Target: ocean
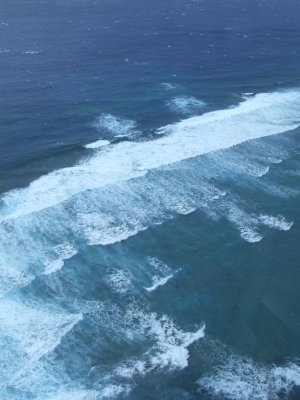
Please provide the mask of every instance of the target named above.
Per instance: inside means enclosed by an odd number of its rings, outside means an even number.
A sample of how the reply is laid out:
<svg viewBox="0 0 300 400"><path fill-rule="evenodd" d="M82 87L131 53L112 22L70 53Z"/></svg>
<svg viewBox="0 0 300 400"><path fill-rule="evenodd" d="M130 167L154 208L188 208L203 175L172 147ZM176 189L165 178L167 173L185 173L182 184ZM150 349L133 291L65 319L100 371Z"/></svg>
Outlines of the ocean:
<svg viewBox="0 0 300 400"><path fill-rule="evenodd" d="M0 338L0 400L300 400L300 207L300 3L296 0L88 0L1 0L0 13Z"/></svg>

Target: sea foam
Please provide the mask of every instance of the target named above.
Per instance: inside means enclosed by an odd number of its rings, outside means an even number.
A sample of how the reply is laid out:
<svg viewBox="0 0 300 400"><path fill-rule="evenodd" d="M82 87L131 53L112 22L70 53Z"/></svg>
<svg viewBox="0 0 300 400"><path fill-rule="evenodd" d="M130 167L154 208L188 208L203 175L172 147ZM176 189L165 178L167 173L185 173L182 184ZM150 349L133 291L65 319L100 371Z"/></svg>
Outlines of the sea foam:
<svg viewBox="0 0 300 400"><path fill-rule="evenodd" d="M0 295L8 293L11 289L29 284L38 274L53 274L62 268L65 261L75 255L82 240L89 245L108 245L127 239L154 224L161 223L177 214L188 214L198 208L213 219L225 217L239 230L243 239L254 243L263 239L258 227L264 225L273 228L288 229L290 225L243 210L243 199L232 196L211 183L211 174L207 177L200 158L190 158L214 149L219 149L259 135L267 135L295 127L296 123L291 124L298 109L299 93L295 91L255 96L232 109L210 113L162 128L157 140L142 142L125 142L109 146L103 151L83 160L75 166L55 171L32 182L27 188L10 191L3 195L0 211L0 270L5 271L0 278ZM245 168L236 156L239 152L232 150L214 152L204 165L214 174L228 168L229 174L236 164L247 172L251 165L248 159ZM292 191L277 184L272 186L265 180L259 185L265 190L271 191L277 195L287 197ZM145 286L152 291L160 286L173 272L154 273L152 283ZM231 153L235 154L232 160L226 161ZM251 145L255 153L255 145Z"/></svg>
<svg viewBox="0 0 300 400"><path fill-rule="evenodd" d="M100 131L102 130L107 131L112 134L116 137L120 137L131 136L137 133L137 124L135 121L116 116L109 114L102 114L93 122L93 127Z"/></svg>
<svg viewBox="0 0 300 400"><path fill-rule="evenodd" d="M9 335L11 343L15 343L10 351L18 351L23 354L32 361L37 360L51 352L57 347L61 340L82 318L82 314L77 314L69 315L58 310L45 306L37 306L25 305L17 301L9 300L1 300L1 307L0 315L1 327L1 336L5 337ZM15 360L19 359L16 356Z"/></svg>
<svg viewBox="0 0 300 400"><path fill-rule="evenodd" d="M259 217L259 221L263 224L271 228L277 229L279 230L286 231L290 230L293 225L293 222L288 222L283 215L278 215L277 217L268 215L260 215Z"/></svg>
<svg viewBox="0 0 300 400"><path fill-rule="evenodd" d="M45 266L44 273L45 275L49 275L55 272L56 272L62 268L64 264L64 260L67 260L74 256L77 252L77 249L71 244L67 242L64 243L53 248L54 252L57 254L58 258L50 260L46 260L45 262L46 268Z"/></svg>
<svg viewBox="0 0 300 400"><path fill-rule="evenodd" d="M110 142L106 140L105 140L100 139L96 141L85 145L84 147L90 149L94 149L102 147L107 145L111 143Z"/></svg>
<svg viewBox="0 0 300 400"><path fill-rule="evenodd" d="M69 314L57 307L44 304L39 304L15 300L1 299L0 308L0 323L1 327L0 338L0 359L1 371L0 394L0 398L20 399L34 389L36 398L41 399L47 399L51 392L50 388L56 387L58 382L52 367L47 364L47 360L61 343L62 339L67 335L82 318L82 314ZM6 389L10 389L11 394L6 396ZM50 383L52 379L55 381L55 386ZM65 379L61 376L60 383ZM45 392L38 396L39 391Z"/></svg>
<svg viewBox="0 0 300 400"><path fill-rule="evenodd" d="M145 289L149 292L151 292L155 290L159 287L165 285L172 277L173 279L173 274L171 274L165 277L156 277L158 276L153 277L153 285L150 287L146 287Z"/></svg>
<svg viewBox="0 0 300 400"><path fill-rule="evenodd" d="M128 292L131 289L132 285L131 281L131 277L129 273L123 270L114 270L113 273L109 275L106 279L107 284L111 287L114 292L123 294Z"/></svg>
<svg viewBox="0 0 300 400"><path fill-rule="evenodd" d="M189 349L191 345L205 336L205 325L201 324L198 330L191 332L182 330L174 323L172 319L165 315L160 315L154 312L150 312L133 303L128 306L126 310L122 310L115 305L108 302L100 304L98 303L96 308L93 304L87 306L91 308L91 317L111 332L113 330L115 340L126 340L130 342L145 342L145 350L138 360L134 361L134 365L129 361L117 367L118 374L130 378L135 374L143 374L148 373L155 369L165 368L170 370L177 369L185 369L188 365L189 354Z"/></svg>
<svg viewBox="0 0 300 400"><path fill-rule="evenodd" d="M215 369L214 372L199 379L198 384L202 390L204 389L213 395L230 400L278 400L292 391L295 386L300 386L300 367L292 362L284 366L262 366L255 363L249 359L243 359L233 355L225 364Z"/></svg>
<svg viewBox="0 0 300 400"><path fill-rule="evenodd" d="M170 110L173 111L184 114L191 114L196 113L202 109L206 104L204 101L197 99L193 97L183 96L179 97L176 97L170 100L167 104Z"/></svg>
<svg viewBox="0 0 300 400"><path fill-rule="evenodd" d="M148 257L147 260L150 266L154 267L155 271L155 275L152 278L152 285L149 287L145 287L145 289L149 292L155 291L158 287L165 285L168 281L174 277L174 273L173 273L171 268L165 264L160 260L158 258L154 258Z"/></svg>
<svg viewBox="0 0 300 400"><path fill-rule="evenodd" d="M172 83L166 82L163 83L161 83L161 85L166 91L167 89L167 91L176 89L179 86Z"/></svg>
<svg viewBox="0 0 300 400"><path fill-rule="evenodd" d="M0 220L17 217L25 214L29 214L55 205L65 201L77 193L145 175L148 170L170 164L216 150L228 148L248 140L276 134L294 129L299 126L300 94L298 90L261 94L250 98L233 108L207 113L199 117L193 117L159 129L157 133L164 134L156 140L140 142L123 142L112 146L110 150L100 154L96 154L72 167L57 170L34 181L27 188L14 190L6 193L2 196L2 206L0 212Z"/></svg>

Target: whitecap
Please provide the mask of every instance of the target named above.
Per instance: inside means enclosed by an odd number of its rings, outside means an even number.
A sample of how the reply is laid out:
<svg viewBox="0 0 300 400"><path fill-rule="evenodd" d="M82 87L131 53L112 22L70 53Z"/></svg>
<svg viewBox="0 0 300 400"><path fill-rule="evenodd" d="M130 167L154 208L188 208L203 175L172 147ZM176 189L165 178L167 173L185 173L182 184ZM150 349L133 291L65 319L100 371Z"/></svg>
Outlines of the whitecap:
<svg viewBox="0 0 300 400"><path fill-rule="evenodd" d="M140 142L123 142L113 146L110 150L103 153L98 153L74 166L55 171L32 182L27 188L14 190L6 193L2 196L2 207L0 211L0 220L17 217L35 212L60 203L85 190L98 188L111 184L145 175L149 169L156 168L209 152L215 150L227 148L247 140L270 135L291 130L299 126L300 93L296 90L292 91L255 95L233 108L208 113L199 117L195 117L161 128L159 132L165 134L156 140ZM142 165L144 170L138 169Z"/></svg>
<svg viewBox="0 0 300 400"><path fill-rule="evenodd" d="M159 259L160 258L154 257L147 257L146 259L148 263L152 266L157 270L165 274L171 271L170 267Z"/></svg>
<svg viewBox="0 0 300 400"><path fill-rule="evenodd" d="M120 309L116 306L111 306L106 303L101 306L98 304L96 309L93 304L91 307L92 313L96 313L95 318L99 318L107 329L114 329L115 339L119 336L133 342L136 340L140 341L144 340L148 347L139 361L138 368L133 368L133 362L126 363L121 365L121 369L117 369L118 374L129 375L138 373L144 374L148 373L157 368L178 369L183 369L188 366L189 352L189 347L195 342L205 337L205 326L203 323L196 332L187 332L178 328L168 316L164 315L160 316L154 312L148 312L140 308L135 304L131 304L125 311Z"/></svg>
<svg viewBox="0 0 300 400"><path fill-rule="evenodd" d="M32 282L36 277L30 272L22 268L22 263L17 262L13 263L13 260L10 260L4 252L2 255L1 253L0 268L0 298L5 295L11 290L17 287L22 287L26 286Z"/></svg>
<svg viewBox="0 0 300 400"><path fill-rule="evenodd" d="M263 236L257 232L257 223L258 221L256 216L252 214L249 214L244 211L236 204L229 202L225 204L225 215L229 221L235 225L240 232L241 238L250 243L256 243L262 240Z"/></svg>
<svg viewBox="0 0 300 400"><path fill-rule="evenodd" d="M90 391L78 389L70 390L61 389L59 393L54 395L50 395L44 400L98 400L99 398L99 393L95 391Z"/></svg>
<svg viewBox="0 0 300 400"><path fill-rule="evenodd" d="M205 326L204 324L197 332L184 332L176 329L173 323L164 317L162 317L159 321L158 319L159 324L157 327L157 321L154 321L152 329L154 334L157 336L158 343L157 345L158 349L154 355L150 359L152 365L160 368L179 369L183 369L188 366L189 352L188 347L197 341L204 338Z"/></svg>
<svg viewBox="0 0 300 400"><path fill-rule="evenodd" d="M159 287L165 285L172 277L173 279L173 274L172 274L165 277L161 277L155 276L153 278L152 286L150 287L145 287L145 289L149 292L151 292L155 290Z"/></svg>
<svg viewBox="0 0 300 400"><path fill-rule="evenodd" d="M266 135L270 134L269 129L286 129L288 125L281 125L285 117L290 119L294 111L296 99L290 102L290 92L275 95L275 104L267 105L274 94L269 95L257 104L256 96L245 102L252 111L241 111L246 107L244 103L232 109L206 114L200 117L191 118L181 122L164 128L165 135L156 140L144 142L126 142L107 147L106 152L95 152L92 156L73 167L57 170L34 181L26 188L8 192L3 195L0 213L0 270L5 271L0 278L0 296L6 293L13 288L28 284L40 273L51 274L62 268L65 260L73 256L77 250L79 242L83 241L89 245L109 245L130 238L154 224L158 224L179 214L187 214L198 208L212 218L225 217L238 229L242 238L253 243L261 240L262 236L257 230L262 223L259 217L242 209L242 198L234 198L211 183L201 175L206 173L202 167L200 158L183 162L179 165L175 163L192 157L219 146L219 139L225 147L225 141L229 140L228 133L234 134L233 142L236 142L234 131L239 120L243 129L238 133L243 136L248 128L247 137L258 133ZM218 152L222 154L217 161L217 165L210 165L211 160L218 158L212 155L208 159L208 168L226 168L226 152ZM276 114L270 123L256 124L256 129L252 129L257 116L272 115L276 110ZM67 236L72 247L70 254L61 254L58 247ZM288 196L292 192L277 185L275 194ZM152 275L162 280L172 274L172 270L162 273L156 272ZM270 192L270 184L262 181L260 186ZM279 126L275 119L283 108ZM156 285L156 281L147 285L148 289ZM207 136L207 130L212 129L213 135ZM148 174L149 169L160 168ZM227 125L228 130L224 137L223 133ZM255 100L255 106L250 102Z"/></svg>
<svg viewBox="0 0 300 400"><path fill-rule="evenodd" d="M176 327L172 320L165 316L160 317L155 313L145 314L138 310L131 309L128 314L132 318L139 318L142 330L142 332L146 333L156 339L156 345L151 348L147 353L147 358L149 364L154 368L185 369L188 365L189 352L188 347L200 339L204 338L205 325L203 325L195 332L186 332L181 330Z"/></svg>
<svg viewBox="0 0 300 400"><path fill-rule="evenodd" d="M11 300L2 300L0 310L1 333L10 337L11 342L15 342L15 346L11 349L12 355L17 351L24 353L32 360L37 360L53 351L60 343L62 338L82 319L82 315L78 314L70 315L63 313L58 310L52 310L46 306L34 307L22 304L19 302Z"/></svg>
<svg viewBox="0 0 300 400"><path fill-rule="evenodd" d="M137 134L137 125L136 121L131 120L109 114L102 114L93 122L93 127L100 131L104 130L112 134L116 137L125 137L131 136Z"/></svg>
<svg viewBox="0 0 300 400"><path fill-rule="evenodd" d="M129 238L148 228L142 225L139 221L130 221L122 223L115 219L112 215L108 215L100 212L90 213L78 213L77 217L78 219L75 225L75 229L79 228L83 235L89 245L109 245L120 242Z"/></svg>
<svg viewBox="0 0 300 400"><path fill-rule="evenodd" d="M43 275L50 275L58 271L63 268L64 264L64 260L60 259L56 259L58 260L54 260L46 262L46 266L43 273L45 274Z"/></svg>
<svg viewBox="0 0 300 400"><path fill-rule="evenodd" d="M293 225L293 222L288 222L282 215L278 215L277 217L269 215L262 215L262 213L259 217L259 221L263 224L271 228L272 228L284 231L289 231Z"/></svg>
<svg viewBox="0 0 300 400"><path fill-rule="evenodd" d="M265 175L269 172L269 166L255 165L249 170L249 172L252 176L261 177Z"/></svg>
<svg viewBox="0 0 300 400"><path fill-rule="evenodd" d="M253 362L252 360L239 358L233 355L225 364L216 368L214 372L203 377L198 381L198 385L213 395L224 397L229 400L279 400L283 394L287 394L291 392L295 386L300 386L300 367L293 363L289 363L285 366L280 367L276 366L262 366Z"/></svg>
<svg viewBox="0 0 300 400"><path fill-rule="evenodd" d="M260 242L263 238L264 237L253 229L246 227L241 229L241 237L246 241L250 243L255 243Z"/></svg>
<svg viewBox="0 0 300 400"><path fill-rule="evenodd" d="M155 274L152 278L152 286L144 288L149 292L151 292L155 290L159 287L165 285L168 281L174 277L174 274L171 268L159 259L155 257L147 257L146 259L149 265L155 269Z"/></svg>
<svg viewBox="0 0 300 400"><path fill-rule="evenodd" d="M116 270L106 278L106 281L111 288L112 288L114 292L123 294L128 292L130 290L132 286L131 277L129 273L123 270Z"/></svg>
<svg viewBox="0 0 300 400"><path fill-rule="evenodd" d="M184 114L191 114L196 112L202 109L206 104L204 101L197 99L193 97L183 96L179 97L176 97L170 100L167 104L170 110Z"/></svg>
<svg viewBox="0 0 300 400"><path fill-rule="evenodd" d="M76 253L77 255L77 249L71 244L67 242L64 243L53 248L53 250L55 253L59 258L53 260L49 259L44 262L46 266L43 273L46 275L49 275L56 272L62 268L64 264L64 260L66 260L72 258Z"/></svg>
<svg viewBox="0 0 300 400"><path fill-rule="evenodd" d="M132 361L128 360L126 362L120 365L116 368L114 372L117 376L130 380L136 375L144 375L146 372L146 362L141 360L136 360Z"/></svg>
<svg viewBox="0 0 300 400"><path fill-rule="evenodd" d="M39 54L40 52L39 51L29 50L27 51L25 51L24 54L28 54L32 55L35 54Z"/></svg>
<svg viewBox="0 0 300 400"><path fill-rule="evenodd" d="M113 399L120 395L121 394L128 394L130 390L130 385L126 386L111 384L108 385L103 388L104 389L99 390L99 399Z"/></svg>
<svg viewBox="0 0 300 400"><path fill-rule="evenodd" d="M101 139L99 140L98 140L94 142L84 145L85 148L92 149L99 148L107 145L111 143L107 140L103 140Z"/></svg>
<svg viewBox="0 0 300 400"><path fill-rule="evenodd" d="M161 83L161 85L166 91L167 89L167 91L176 89L179 86L171 83L165 82L167 83Z"/></svg>

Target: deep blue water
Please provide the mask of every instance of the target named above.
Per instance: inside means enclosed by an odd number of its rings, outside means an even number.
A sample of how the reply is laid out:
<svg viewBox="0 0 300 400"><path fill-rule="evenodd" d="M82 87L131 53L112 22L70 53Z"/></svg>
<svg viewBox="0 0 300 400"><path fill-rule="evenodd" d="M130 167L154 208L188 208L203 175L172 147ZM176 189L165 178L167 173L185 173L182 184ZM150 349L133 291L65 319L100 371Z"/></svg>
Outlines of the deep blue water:
<svg viewBox="0 0 300 400"><path fill-rule="evenodd" d="M295 0L166 0L162 2L139 0L2 0L0 8L0 316L0 400L97 400L101 399L158 400L271 400L300 398L300 300L299 296L300 174L300 3Z"/></svg>

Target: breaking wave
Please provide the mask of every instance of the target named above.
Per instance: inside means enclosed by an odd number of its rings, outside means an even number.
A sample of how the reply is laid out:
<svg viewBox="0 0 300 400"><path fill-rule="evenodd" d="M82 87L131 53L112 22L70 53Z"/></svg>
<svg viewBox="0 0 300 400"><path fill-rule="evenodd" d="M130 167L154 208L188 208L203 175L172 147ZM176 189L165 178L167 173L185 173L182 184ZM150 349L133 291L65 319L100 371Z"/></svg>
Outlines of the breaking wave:
<svg viewBox="0 0 300 400"><path fill-rule="evenodd" d="M95 128L99 131L106 131L112 134L116 137L128 137L137 134L137 124L135 121L116 116L109 114L102 114L94 121L93 126Z"/></svg>
<svg viewBox="0 0 300 400"><path fill-rule="evenodd" d="M194 117L160 128L157 133L164 135L156 140L140 142L124 142L116 144L104 153L98 153L91 157L83 160L75 166L57 170L34 181L26 189L18 189L5 193L2 197L2 206L0 212L0 220L15 218L54 206L67 200L78 193L142 176L152 169L161 167L216 150L228 148L248 140L276 134L297 128L299 124L300 92L295 91L261 94L250 98L233 108L208 113L198 117ZM106 114L98 120L98 126L104 126L123 135L135 127L133 120L126 123Z"/></svg>
<svg viewBox="0 0 300 400"><path fill-rule="evenodd" d="M207 104L201 100L195 98L193 97L183 96L181 97L176 97L170 100L167 104L170 110L173 111L184 114L193 114L198 112Z"/></svg>
<svg viewBox="0 0 300 400"><path fill-rule="evenodd" d="M284 366L262 366L253 362L252 360L240 358L236 356L232 356L224 365L216 368L214 372L199 379L198 384L200 388L218 397L230 400L278 400L289 394L296 386L300 386L300 367L292 362Z"/></svg>

